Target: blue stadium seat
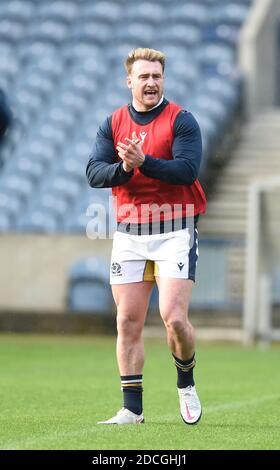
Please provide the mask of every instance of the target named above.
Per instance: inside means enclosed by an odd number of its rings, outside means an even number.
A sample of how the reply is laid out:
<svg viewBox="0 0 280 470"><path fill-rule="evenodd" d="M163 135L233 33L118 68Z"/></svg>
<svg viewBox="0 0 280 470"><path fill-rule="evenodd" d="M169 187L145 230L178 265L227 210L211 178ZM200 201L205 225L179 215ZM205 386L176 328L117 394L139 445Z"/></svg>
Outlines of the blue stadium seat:
<svg viewBox="0 0 280 470"><path fill-rule="evenodd" d="M198 45L200 41L201 37L201 32L199 27L190 23L190 24L180 22L175 24L169 24L168 28L162 27L159 33L159 37L164 41L168 41L171 44L175 44L179 46L180 45L184 47L191 48Z"/></svg>
<svg viewBox="0 0 280 470"><path fill-rule="evenodd" d="M42 139L33 139L30 141L29 148L30 158L33 159L41 161L47 168L54 160L57 156L57 154L55 146L53 143L43 141Z"/></svg>
<svg viewBox="0 0 280 470"><path fill-rule="evenodd" d="M69 30L68 26L64 23L60 21L48 20L40 20L40 21L32 23L28 31L28 38L34 41L41 41L56 45L59 45L69 37Z"/></svg>
<svg viewBox="0 0 280 470"><path fill-rule="evenodd" d="M43 19L50 19L63 22L67 24L69 23L71 24L79 15L80 10L77 2L73 1L57 0L59 1L47 2L40 5L36 12L36 18Z"/></svg>
<svg viewBox="0 0 280 470"><path fill-rule="evenodd" d="M56 218L57 222L61 222L67 212L69 208L69 204L67 200L63 197L59 197L51 191L43 191L37 196L39 197L35 201L31 202L30 209L32 206L32 210L38 210L44 213L46 212Z"/></svg>
<svg viewBox="0 0 280 470"><path fill-rule="evenodd" d="M73 40L73 39L66 42L62 47L61 52L62 56L67 62L75 64L77 61L83 60L83 58L94 58L97 60L103 56L104 56L104 52L101 45L97 44L93 42L89 42L81 40Z"/></svg>
<svg viewBox="0 0 280 470"><path fill-rule="evenodd" d="M249 8L247 5L238 4L232 3L228 3L230 4L220 5L213 9L211 13L211 22L218 24L224 24L235 25L239 27L245 20L248 14Z"/></svg>
<svg viewBox="0 0 280 470"><path fill-rule="evenodd" d="M49 42L45 42L41 40L27 40L19 45L18 52L19 56L23 62L28 62L33 63L39 59L42 59L48 57L53 57L57 55L58 50L55 44Z"/></svg>
<svg viewBox="0 0 280 470"><path fill-rule="evenodd" d="M104 101L105 106L112 112L116 109L131 101L131 95L129 92L129 90L124 88L121 92L121 90L112 91L114 90L107 90L106 95Z"/></svg>
<svg viewBox="0 0 280 470"><path fill-rule="evenodd" d="M186 48L184 45L176 43L176 44L168 42L167 43L165 38L162 38L162 41L155 44L155 47L163 51L164 51L165 54L167 58L167 68L174 60L178 61L180 60L185 63L190 63L194 61L196 61L196 57L191 50Z"/></svg>
<svg viewBox="0 0 280 470"><path fill-rule="evenodd" d="M92 19L107 23L112 24L119 22L120 17L122 16L123 12L120 2L113 2L102 1L100 2L88 2L84 7L82 13L82 19Z"/></svg>
<svg viewBox="0 0 280 470"><path fill-rule="evenodd" d="M5 76L9 80L13 80L18 73L19 73L20 67L16 56L10 55L3 53L3 55L1 55L0 68L0 74ZM1 54L1 50L0 48L0 52Z"/></svg>
<svg viewBox="0 0 280 470"><path fill-rule="evenodd" d="M23 200L27 200L31 195L33 190L33 186L32 182L29 178L25 177L21 177L15 174L13 175L8 175L4 178L0 179L0 189L4 190L8 194L13 194Z"/></svg>
<svg viewBox="0 0 280 470"><path fill-rule="evenodd" d="M68 176L73 179L76 180L81 183L86 183L86 177L84 165L83 165L76 159L70 156L69 156L58 161L54 169L55 174L68 177Z"/></svg>
<svg viewBox="0 0 280 470"><path fill-rule="evenodd" d="M13 0L6 2L1 2L0 15L0 19L4 18L21 22L25 22L31 18L34 11L34 6L32 2L25 0L24 2L19 0Z"/></svg>
<svg viewBox="0 0 280 470"><path fill-rule="evenodd" d="M203 93L203 94L207 93L212 96L217 96L221 97L222 101L229 107L235 107L238 99L238 86L234 81L233 83L227 79L226 79L217 75L213 76L207 76L203 82L199 82L196 90L197 94Z"/></svg>
<svg viewBox="0 0 280 470"><path fill-rule="evenodd" d="M16 21L12 19L6 19L0 18L0 38L1 42L3 40L11 43L12 44L16 44L21 41L25 38L26 32L24 24L20 21Z"/></svg>
<svg viewBox="0 0 280 470"><path fill-rule="evenodd" d="M75 179L67 177L67 174L62 176L54 176L51 180L46 182L46 187L44 184L44 190L52 191L54 195L56 195L60 198L65 198L69 203L73 203L79 195L80 189L80 184Z"/></svg>
<svg viewBox="0 0 280 470"><path fill-rule="evenodd" d="M133 39L127 36L124 40L120 41L120 40L115 44L113 50L111 46L108 46L106 50L106 56L112 66L120 67L120 64L123 64L124 60L128 55L130 51L136 47L138 47L138 43L137 39Z"/></svg>
<svg viewBox="0 0 280 470"><path fill-rule="evenodd" d="M202 93L197 96L195 102L196 108L203 113L213 118L220 125L221 129L227 124L227 120L231 118L229 110L225 104L218 99L220 98L211 96L207 93L203 94Z"/></svg>
<svg viewBox="0 0 280 470"><path fill-rule="evenodd" d="M6 233L10 231L12 227L9 216L6 213L2 212L0 214L0 233Z"/></svg>
<svg viewBox="0 0 280 470"><path fill-rule="evenodd" d="M165 83L165 87L164 89L166 98L172 101L177 101L177 103L182 105L185 102L188 95L187 88L187 80L185 83L182 81L178 81L177 77L170 74L166 76Z"/></svg>
<svg viewBox="0 0 280 470"><path fill-rule="evenodd" d="M207 21L208 17L208 13L207 8L203 5L195 2L191 3L188 2L181 5L176 6L176 8L172 8L170 12L170 18L174 23L181 22L185 22L189 24L193 24L198 26L202 28Z"/></svg>
<svg viewBox="0 0 280 470"><path fill-rule="evenodd" d="M207 44L200 46L197 50L196 56L201 68L209 73L215 73L218 67L224 64L228 66L235 63L235 54L232 48L222 44L212 43Z"/></svg>
<svg viewBox="0 0 280 470"><path fill-rule="evenodd" d="M19 107L26 110L27 111L34 115L35 114L40 110L43 102L43 98L38 93L36 94L30 90L30 91L24 87L23 89L19 89L15 91L13 98L15 105L15 109L16 107L19 111Z"/></svg>
<svg viewBox="0 0 280 470"><path fill-rule="evenodd" d="M156 38L154 27L144 22L138 21L137 20L128 23L125 28L121 28L117 29L116 36L116 40L120 43L131 43L130 50L133 48L133 43L138 43L138 47L151 47ZM122 59L124 60L125 55Z"/></svg>
<svg viewBox="0 0 280 470"><path fill-rule="evenodd" d="M23 233L47 233L49 234L57 232L58 225L54 216L50 214L46 211L35 210L22 215L19 219L16 224L16 231Z"/></svg>
<svg viewBox="0 0 280 470"><path fill-rule="evenodd" d="M87 100L86 99L82 94L78 94L73 91L73 90L61 87L63 88L62 89L58 96L57 103L61 106L65 107L67 109L72 113L78 116L82 112L83 112L87 104Z"/></svg>
<svg viewBox="0 0 280 470"><path fill-rule="evenodd" d="M144 2L135 3L135 2L131 3L125 10L123 14L123 18L125 23L137 20L144 23L152 25L155 27L160 26L165 21L166 17L166 12L164 8L160 4L156 4L152 2L148 2L144 1Z"/></svg>
<svg viewBox="0 0 280 470"><path fill-rule="evenodd" d="M239 29L236 25L218 24L212 24L207 28L206 27L202 35L202 40L206 42L219 43L224 43L233 47L236 47L239 36Z"/></svg>
<svg viewBox="0 0 280 470"><path fill-rule="evenodd" d="M107 314L112 312L113 302L111 291L109 284L109 262L107 259L99 258L85 258L77 261L71 268L68 274L67 306L71 312L91 313L100 314Z"/></svg>
<svg viewBox="0 0 280 470"><path fill-rule="evenodd" d="M174 59L168 62L166 68L166 79L170 75L175 79L182 81L188 87L199 82L200 74L199 68L195 61L191 60L191 56L189 61L183 61L179 59Z"/></svg>
<svg viewBox="0 0 280 470"><path fill-rule="evenodd" d="M72 71L78 71L90 76L91 79L94 75L94 79L104 79L104 78L108 70L106 60L101 56L95 55L96 56L91 56L84 55L86 56L79 57L75 60Z"/></svg>
<svg viewBox="0 0 280 470"><path fill-rule="evenodd" d="M98 92L99 88L98 82L95 78L91 78L86 74L82 72L77 71L77 72L72 74L68 77L64 83L65 88L72 91L84 96L88 98L92 98Z"/></svg>
<svg viewBox="0 0 280 470"><path fill-rule="evenodd" d="M42 95L44 97L50 95L54 88L54 83L50 76L37 70L38 71L31 71L25 75L21 82L21 86L33 93ZM19 83L16 85L19 86Z"/></svg>
<svg viewBox="0 0 280 470"><path fill-rule="evenodd" d="M82 21L75 26L71 33L71 39L77 41L82 41L95 44L102 45L107 43L109 39L114 40L113 31L109 24L99 22L97 18L97 20L87 21Z"/></svg>
<svg viewBox="0 0 280 470"><path fill-rule="evenodd" d="M66 109L62 106L58 106L54 104L49 110L47 116L50 121L52 123L57 125L63 129L68 130L73 129L75 125L75 117Z"/></svg>
<svg viewBox="0 0 280 470"><path fill-rule="evenodd" d="M59 127L55 126L53 123L49 122L42 122L44 123L39 123L35 128L36 134L35 132L35 137L39 140L43 140L47 141L51 144L58 147L62 146L65 142L66 134L66 130L63 126Z"/></svg>
<svg viewBox="0 0 280 470"><path fill-rule="evenodd" d="M34 183L38 181L43 176L44 172L44 168L42 162L32 160L29 155L27 156L21 156L17 159L9 160L5 166L3 174L8 175L16 174L24 178L25 176L29 179Z"/></svg>
<svg viewBox="0 0 280 470"><path fill-rule="evenodd" d="M1 214L5 214L9 217L14 219L20 214L21 206L22 208L22 203L19 198L14 194L8 194L3 190L1 191L0 192L0 212Z"/></svg>

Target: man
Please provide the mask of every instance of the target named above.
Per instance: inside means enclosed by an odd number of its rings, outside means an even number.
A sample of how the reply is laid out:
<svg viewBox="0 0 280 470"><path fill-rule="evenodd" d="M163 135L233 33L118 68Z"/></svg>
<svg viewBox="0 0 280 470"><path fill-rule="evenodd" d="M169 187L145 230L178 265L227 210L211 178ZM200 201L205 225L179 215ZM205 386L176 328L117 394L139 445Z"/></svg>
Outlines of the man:
<svg viewBox="0 0 280 470"><path fill-rule="evenodd" d="M197 256L197 229L191 230L191 221L196 223L199 214L205 212L205 195L197 179L201 156L201 136L199 127L193 116L179 106L166 100L163 95L165 57L162 52L146 48L138 48L130 52L125 64L128 73L127 84L132 93L132 103L117 110L105 121L98 131L95 148L87 166L87 175L90 186L98 188L112 187L115 198L118 229L114 235L112 255L111 274L112 291L117 308L117 356L124 402L122 409L112 418L98 424L136 424L144 422L142 399L142 373L144 362L144 350L142 333L151 293L155 280L158 286L160 313L167 331L168 344L172 354L178 375L177 383L181 416L186 424L196 424L201 416L201 405L196 392L193 374L195 363L194 332L188 317L188 308L195 275Z"/></svg>

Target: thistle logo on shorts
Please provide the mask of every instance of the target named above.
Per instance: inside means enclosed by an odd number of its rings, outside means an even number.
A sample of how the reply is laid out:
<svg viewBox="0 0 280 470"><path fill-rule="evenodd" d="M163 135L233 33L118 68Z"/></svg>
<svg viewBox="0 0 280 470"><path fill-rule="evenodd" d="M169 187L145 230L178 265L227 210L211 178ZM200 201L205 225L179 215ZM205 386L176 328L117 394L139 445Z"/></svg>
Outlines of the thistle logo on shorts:
<svg viewBox="0 0 280 470"><path fill-rule="evenodd" d="M121 269L121 265L119 263L115 262L113 262L111 266L111 271L112 275L117 276L122 276Z"/></svg>

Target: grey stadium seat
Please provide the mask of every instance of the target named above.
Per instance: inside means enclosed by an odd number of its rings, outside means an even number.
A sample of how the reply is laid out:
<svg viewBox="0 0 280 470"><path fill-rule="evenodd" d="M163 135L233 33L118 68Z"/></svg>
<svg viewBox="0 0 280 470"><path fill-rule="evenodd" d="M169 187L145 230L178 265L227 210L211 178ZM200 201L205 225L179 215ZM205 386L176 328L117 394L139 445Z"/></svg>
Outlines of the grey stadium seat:
<svg viewBox="0 0 280 470"><path fill-rule="evenodd" d="M16 224L16 230L20 232L27 233L55 233L57 230L57 223L55 217L45 211L36 210L29 212L20 217Z"/></svg>
<svg viewBox="0 0 280 470"><path fill-rule="evenodd" d="M80 9L75 1L58 0L51 3L47 2L40 5L36 12L36 18L46 19L50 19L63 22L67 24L69 23L71 24L79 15Z"/></svg>
<svg viewBox="0 0 280 470"><path fill-rule="evenodd" d="M201 32L199 27L190 23L190 24L180 22L175 24L170 24L168 28L162 27L159 32L159 37L161 40L169 42L171 44L180 45L191 49L195 46L199 44L201 37Z"/></svg>
<svg viewBox="0 0 280 470"><path fill-rule="evenodd" d="M102 1L100 2L88 2L83 9L82 14L82 19L92 19L104 22L111 24L118 22L123 13L121 5L117 2Z"/></svg>
<svg viewBox="0 0 280 470"><path fill-rule="evenodd" d="M26 30L25 25L20 21L16 21L12 19L6 19L0 18L0 41L4 40L13 44L15 44L21 41L23 41L26 36L27 31Z"/></svg>
<svg viewBox="0 0 280 470"><path fill-rule="evenodd" d="M176 23L177 21L181 22L183 21L189 24L193 24L201 27L207 22L208 16L208 12L206 6L198 3L193 2L191 3L188 2L181 5L176 6L176 8L170 10L170 19Z"/></svg>
<svg viewBox="0 0 280 470"><path fill-rule="evenodd" d="M22 207L22 202L19 197L18 197L14 194L8 194L3 190L1 191L0 192L0 214L4 213L9 217L15 219L20 213L20 211Z"/></svg>
<svg viewBox="0 0 280 470"><path fill-rule="evenodd" d="M19 0L14 0L4 3L1 2L0 14L0 18L7 18L11 20L17 20L15 21L25 22L31 18L34 11L34 6L32 2L24 0L25 1Z"/></svg>
<svg viewBox="0 0 280 470"><path fill-rule="evenodd" d="M116 40L120 43L127 43L127 44L131 43L130 50L133 48L133 43L137 43L138 47L153 47L153 43L156 38L155 29L150 25L140 21L134 21L127 24L126 28L118 28L116 35ZM122 59L123 61L125 56L124 55Z"/></svg>
<svg viewBox="0 0 280 470"><path fill-rule="evenodd" d="M71 33L71 39L77 41L82 41L95 44L99 44L100 46L107 43L110 40L114 40L113 30L111 26L106 23L103 23L93 20L91 21L83 21L75 26Z"/></svg>
<svg viewBox="0 0 280 470"><path fill-rule="evenodd" d="M48 20L42 20L32 24L28 31L28 39L31 39L33 41L41 41L49 43L56 45L60 44L68 38L69 34L69 27L60 21Z"/></svg>
<svg viewBox="0 0 280 470"><path fill-rule="evenodd" d="M88 258L79 260L70 268L68 275L68 285L67 302L69 310L75 312L80 312L102 314L106 314L112 312L113 302L111 291L109 284L109 264L108 260L101 258Z"/></svg>
<svg viewBox="0 0 280 470"><path fill-rule="evenodd" d="M160 4L156 4L152 2L145 2L138 2L140 3L133 2L124 10L123 16L125 23L130 22L135 20L136 17L139 21L155 26L160 26L162 22L164 22L166 18L166 12L164 8Z"/></svg>
<svg viewBox="0 0 280 470"><path fill-rule="evenodd" d="M9 215L4 212L1 212L0 215L0 233L6 233L11 231L12 225L10 220Z"/></svg>

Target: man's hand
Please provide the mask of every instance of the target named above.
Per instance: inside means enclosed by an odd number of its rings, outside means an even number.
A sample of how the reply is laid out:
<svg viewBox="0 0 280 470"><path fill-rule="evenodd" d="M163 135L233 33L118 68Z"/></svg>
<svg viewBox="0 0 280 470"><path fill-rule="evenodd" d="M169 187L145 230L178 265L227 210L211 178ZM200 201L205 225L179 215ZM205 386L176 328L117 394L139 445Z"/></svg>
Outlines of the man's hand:
<svg viewBox="0 0 280 470"><path fill-rule="evenodd" d="M123 166L124 170L128 172L132 170L133 168L140 167L143 163L145 159L145 155L142 149L143 144L137 136L135 131L134 133L133 131L132 138L133 139L125 138L127 145L122 143L123 142L118 142L117 148L119 157L123 160Z"/></svg>

